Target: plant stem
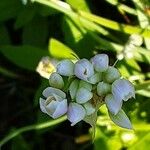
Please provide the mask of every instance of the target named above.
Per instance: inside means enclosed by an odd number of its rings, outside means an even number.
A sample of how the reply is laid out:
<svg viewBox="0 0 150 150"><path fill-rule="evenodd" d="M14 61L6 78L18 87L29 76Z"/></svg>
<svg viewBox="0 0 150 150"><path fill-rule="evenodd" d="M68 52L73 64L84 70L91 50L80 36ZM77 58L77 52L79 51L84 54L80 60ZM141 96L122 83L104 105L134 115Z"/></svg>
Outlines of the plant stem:
<svg viewBox="0 0 150 150"><path fill-rule="evenodd" d="M51 127L60 123L66 120L66 116L65 116L63 117L62 117L56 120L51 120L43 123L31 125L23 127L12 132L5 136L0 142L0 148L10 140L22 133L25 132L32 130L40 130L46 128Z"/></svg>

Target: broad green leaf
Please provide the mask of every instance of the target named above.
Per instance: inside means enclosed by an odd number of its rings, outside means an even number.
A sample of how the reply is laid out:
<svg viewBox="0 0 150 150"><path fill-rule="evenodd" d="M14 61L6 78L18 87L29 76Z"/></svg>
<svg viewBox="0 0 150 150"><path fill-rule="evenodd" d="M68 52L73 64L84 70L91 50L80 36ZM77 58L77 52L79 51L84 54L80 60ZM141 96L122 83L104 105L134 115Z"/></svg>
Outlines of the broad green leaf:
<svg viewBox="0 0 150 150"><path fill-rule="evenodd" d="M32 20L34 16L36 11L36 7L33 6L35 5L30 5L28 6L27 4L26 7L25 5L17 16L15 24L15 28L17 29L27 24L28 23Z"/></svg>
<svg viewBox="0 0 150 150"><path fill-rule="evenodd" d="M51 40L50 38L49 45L49 51L51 55L52 56L56 58L64 59L65 58L72 59L76 59L79 57L74 53L76 52L72 52L74 51L69 48L69 47L57 40L52 38Z"/></svg>
<svg viewBox="0 0 150 150"><path fill-rule="evenodd" d="M39 16L34 17L31 22L25 25L23 29L22 41L24 45L28 45L37 46L43 48L44 46L44 49L47 45L48 29L48 22L47 18L41 17Z"/></svg>
<svg viewBox="0 0 150 150"><path fill-rule="evenodd" d="M16 17L18 13L19 13L22 8L23 7L24 7L22 4L21 0L0 0L0 21L5 21L11 18L12 18Z"/></svg>
<svg viewBox="0 0 150 150"><path fill-rule="evenodd" d="M108 112L111 120L117 125L123 128L132 129L132 127L131 123L129 119L123 110L122 109L115 115L111 114L113 113Z"/></svg>
<svg viewBox="0 0 150 150"><path fill-rule="evenodd" d="M35 70L41 58L41 57L49 55L48 54L48 52L38 48L30 46L1 46L0 49L0 53L1 51L6 58L7 58L13 63L20 67L31 70Z"/></svg>
<svg viewBox="0 0 150 150"><path fill-rule="evenodd" d="M10 44L11 43L10 39L9 34L6 28L3 24L0 24L0 45Z"/></svg>

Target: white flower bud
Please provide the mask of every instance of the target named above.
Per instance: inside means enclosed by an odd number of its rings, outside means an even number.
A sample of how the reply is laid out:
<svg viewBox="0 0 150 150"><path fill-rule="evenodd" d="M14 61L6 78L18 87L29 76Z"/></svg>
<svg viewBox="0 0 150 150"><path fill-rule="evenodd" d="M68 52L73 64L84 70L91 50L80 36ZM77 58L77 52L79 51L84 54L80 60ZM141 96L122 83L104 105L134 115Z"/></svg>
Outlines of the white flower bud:
<svg viewBox="0 0 150 150"><path fill-rule="evenodd" d="M89 83L83 80L80 80L79 87L80 89L81 87L85 88L90 91L92 90L92 85Z"/></svg>
<svg viewBox="0 0 150 150"><path fill-rule="evenodd" d="M80 81L76 79L73 81L72 82L69 87L69 89L70 95L72 99L76 99L75 98L79 85L79 83Z"/></svg>
<svg viewBox="0 0 150 150"><path fill-rule="evenodd" d="M130 98L132 97L135 98L135 90L133 85L127 80L123 79L119 79L115 81L114 81L112 85L112 92L116 100L117 99L121 101L123 100L126 101Z"/></svg>
<svg viewBox="0 0 150 150"><path fill-rule="evenodd" d="M107 70L103 73L103 80L108 83L111 83L120 78L121 75L120 75L119 71L115 68L111 66L109 66Z"/></svg>
<svg viewBox="0 0 150 150"><path fill-rule="evenodd" d="M62 89L64 87L64 83L63 78L57 73L55 72L51 74L49 80L50 87L51 86L55 88Z"/></svg>
<svg viewBox="0 0 150 150"><path fill-rule="evenodd" d="M104 54L98 54L94 56L91 60L92 64L93 64L94 68L97 72L103 72L107 70L109 61L108 55Z"/></svg>
<svg viewBox="0 0 150 150"><path fill-rule="evenodd" d="M91 103L88 102L84 104L83 105L86 111L86 115L90 115L94 113L95 111L95 109Z"/></svg>
<svg viewBox="0 0 150 150"><path fill-rule="evenodd" d="M75 73L75 77L76 75L79 79L84 80L88 82L89 82L88 79L90 77L93 75L94 75L94 69L92 64L86 59L82 59L78 61L77 61L75 65L75 71L74 69Z"/></svg>
<svg viewBox="0 0 150 150"><path fill-rule="evenodd" d="M95 84L101 81L102 79L102 73L96 73L88 79L90 83Z"/></svg>
<svg viewBox="0 0 150 150"><path fill-rule="evenodd" d="M97 86L97 94L100 96L108 94L111 90L111 85L107 83L103 82L99 82Z"/></svg>
<svg viewBox="0 0 150 150"><path fill-rule="evenodd" d="M75 103L70 103L69 106L68 110L67 115L68 120L71 122L71 126L73 126L80 121L83 120L86 114L86 111L82 105Z"/></svg>
<svg viewBox="0 0 150 150"><path fill-rule="evenodd" d="M114 115L110 112L108 111L110 118L114 123L121 127L129 129L132 129L132 127L131 123L129 119L123 110L122 109L115 115Z"/></svg>
<svg viewBox="0 0 150 150"><path fill-rule="evenodd" d="M93 93L86 89L87 88L80 87L82 88L79 88L76 94L76 102L81 104L85 103L90 100L93 96Z"/></svg>
<svg viewBox="0 0 150 150"><path fill-rule="evenodd" d="M116 100L112 94L108 94L105 98L105 102L108 109L112 114L116 115L118 113L122 106L122 101L118 101L117 98Z"/></svg>
<svg viewBox="0 0 150 150"><path fill-rule="evenodd" d="M58 118L63 115L67 112L67 103L66 94L62 91L61 90L50 87L46 88L43 92L43 94L46 98L47 99L40 98L40 105L41 111L47 114L53 118L54 119Z"/></svg>
<svg viewBox="0 0 150 150"><path fill-rule="evenodd" d="M64 59L66 60L62 60L57 66L57 72L61 75L66 76L70 76L74 75L74 64L71 60L67 59Z"/></svg>

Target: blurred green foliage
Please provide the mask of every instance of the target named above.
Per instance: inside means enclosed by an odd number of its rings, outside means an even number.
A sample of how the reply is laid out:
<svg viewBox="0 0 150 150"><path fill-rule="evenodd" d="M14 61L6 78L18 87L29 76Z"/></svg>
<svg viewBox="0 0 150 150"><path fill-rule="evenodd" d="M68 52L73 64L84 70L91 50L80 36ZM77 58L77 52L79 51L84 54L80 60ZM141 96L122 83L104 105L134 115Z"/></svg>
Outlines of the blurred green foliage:
<svg viewBox="0 0 150 150"><path fill-rule="evenodd" d="M57 144L61 143L63 149L74 149L115 150L125 149L132 150L147 150L150 145L150 83L150 4L149 0L133 0L129 1L125 0L104 0L100 1L92 0L67 0L63 1L55 0L29 0L25 1L21 0L1 0L0 5L0 83L6 80L5 84L1 84L0 88L5 90L5 86L7 87L9 81L22 84L28 103L23 99L18 99L23 102L24 109L31 105L31 110L27 112L33 114L27 114L26 109L21 117L26 116L25 122L18 126L19 121L12 125L5 127L2 123L1 130L2 131L0 145L9 149L16 150L45 149L58 149ZM115 126L108 118L105 107L100 109L97 125L96 136L92 145L90 135L88 132L90 126L86 127L86 136L82 137L85 133L84 128L84 124L80 124L68 130L69 126L65 124L55 130L55 127L66 118L60 118L56 122L44 115L39 111L38 100L42 91L48 84L47 80L41 78L36 72L36 67L43 56L50 56L58 59L68 58L72 59L81 58L89 58L98 53L107 53L110 58L110 63L112 66L121 53L123 58L118 61L116 65L124 77L134 83L136 90L136 99L125 103L124 108L133 123L134 131L125 130ZM125 46L128 46L130 35L137 33L143 38L143 42L141 46L134 45L130 50L132 58L125 54ZM32 87L32 82L28 81L29 89L24 84L25 78L33 78L33 82L38 84ZM8 92L8 98L9 102L13 97ZM16 108L15 106L18 101L16 100L12 107ZM30 122L29 115L34 120ZM1 89L0 95L4 95ZM14 112L20 112L17 108ZM16 90L19 96L19 89ZM31 134L32 139L28 139ZM59 131L61 134L56 136ZM27 1L27 4L22 3ZM6 122L9 122L6 117ZM20 126L20 129L15 128ZM21 133L26 132L25 135ZM5 99L0 100L5 101Z"/></svg>

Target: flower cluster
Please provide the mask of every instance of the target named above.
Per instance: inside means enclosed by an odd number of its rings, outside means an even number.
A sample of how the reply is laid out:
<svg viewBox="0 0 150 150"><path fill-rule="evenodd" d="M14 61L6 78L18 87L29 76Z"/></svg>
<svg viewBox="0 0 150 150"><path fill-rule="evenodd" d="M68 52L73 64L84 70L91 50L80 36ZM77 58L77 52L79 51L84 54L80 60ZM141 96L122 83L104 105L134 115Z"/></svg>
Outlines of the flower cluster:
<svg viewBox="0 0 150 150"><path fill-rule="evenodd" d="M129 98L134 97L135 99L135 91L133 85L127 80L122 78L120 72L113 66L109 66L109 57L105 54L98 54L89 60L85 59L81 59L74 63L71 60L67 59L60 61L56 68L56 72L53 72L50 76L49 81L50 87L47 87L43 92L43 97L45 98L40 97L40 107L42 111L47 114L51 117L55 119L61 116L66 114L68 119L71 123L72 126L79 122L83 120L91 124L92 125L89 119L95 119L97 116L97 112L99 108L102 104L106 104L108 111L110 117L113 122L122 127L127 128L132 128L131 124L128 118L122 109L121 109L123 101L127 101Z"/></svg>

